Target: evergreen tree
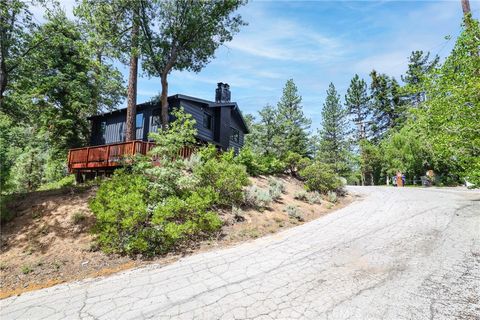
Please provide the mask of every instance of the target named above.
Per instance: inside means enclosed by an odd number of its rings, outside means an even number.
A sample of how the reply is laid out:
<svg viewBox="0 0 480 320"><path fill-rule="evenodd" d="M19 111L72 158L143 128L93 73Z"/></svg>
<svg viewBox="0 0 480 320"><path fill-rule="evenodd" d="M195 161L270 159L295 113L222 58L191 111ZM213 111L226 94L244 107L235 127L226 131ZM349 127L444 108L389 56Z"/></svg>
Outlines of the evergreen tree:
<svg viewBox="0 0 480 320"><path fill-rule="evenodd" d="M290 152L296 153L302 156L308 155L309 139L308 130L311 124L311 120L306 117L303 113L301 104L302 98L298 93L298 89L293 80L289 78L284 87L282 96L277 105L278 110L277 115L277 120L279 127L280 139L278 147L280 151L280 157L283 158Z"/></svg>
<svg viewBox="0 0 480 320"><path fill-rule="evenodd" d="M362 139L366 138L367 125L366 121L368 117L370 110L369 104L370 100L367 90L367 83L356 74L351 81L350 85L345 96L345 104L347 108L347 112L352 118L355 128L355 140L357 143Z"/></svg>
<svg viewBox="0 0 480 320"><path fill-rule="evenodd" d="M278 156L278 152L281 140L280 135L280 130L278 120L278 113L275 107L267 105L259 111L259 121L251 125L251 133L247 135L246 146L250 147L254 151L259 154Z"/></svg>
<svg viewBox="0 0 480 320"><path fill-rule="evenodd" d="M405 104L401 97L400 86L396 80L384 74L379 74L374 70L370 73L371 79L371 87L370 85L372 101L371 105L372 113L372 125L371 127L373 139L377 141L382 138L383 138L387 131L402 123L405 119Z"/></svg>
<svg viewBox="0 0 480 320"><path fill-rule="evenodd" d="M44 39L41 39L37 42L31 42L30 34L36 26L32 18L32 14L29 9L29 2L18 0L2 0L0 3L0 109L4 112L4 96L5 92L8 88L9 82L18 74L17 70L20 63L23 59L27 59L32 52L34 52L37 47L43 43Z"/></svg>
<svg viewBox="0 0 480 320"><path fill-rule="evenodd" d="M65 164L67 149L84 145L88 140L90 125L87 118L97 112L99 106L113 107L122 97L121 74L110 65L99 64L92 53L79 25L69 20L63 11L51 11L46 17L47 21L42 25L37 27L30 33L26 47L37 46L28 55L29 59L20 59L15 69L15 76L9 79L5 93L5 106L0 113L2 125L1 137L17 137L9 141L7 148L2 148L5 172L6 176L0 183L11 190L33 190L52 177L57 178L65 175Z"/></svg>
<svg viewBox="0 0 480 320"><path fill-rule="evenodd" d="M318 156L320 161L332 165L335 173L343 175L349 172L348 157L347 124L346 113L340 101L340 97L336 90L334 84L330 83L327 93L326 101L323 106L322 113L321 129L319 131L319 151Z"/></svg>
<svg viewBox="0 0 480 320"><path fill-rule="evenodd" d="M424 90L422 88L422 84L427 74L437 66L439 62L439 57L435 56L432 60L429 60L430 56L429 52L425 53L425 55L423 51L413 51L408 59L408 69L405 76L401 76L402 81L406 84L405 91L409 101L413 105L418 105L423 99Z"/></svg>

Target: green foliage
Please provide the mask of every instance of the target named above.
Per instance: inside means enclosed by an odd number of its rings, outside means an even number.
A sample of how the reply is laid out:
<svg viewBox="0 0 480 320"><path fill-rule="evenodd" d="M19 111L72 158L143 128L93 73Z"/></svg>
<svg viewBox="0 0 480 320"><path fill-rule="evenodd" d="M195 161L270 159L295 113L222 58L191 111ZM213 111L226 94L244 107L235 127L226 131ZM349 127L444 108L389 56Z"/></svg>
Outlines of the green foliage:
<svg viewBox="0 0 480 320"><path fill-rule="evenodd" d="M285 185L282 181L278 179L273 177L269 177L268 182L268 191L273 201L276 201L280 199L282 195L285 191Z"/></svg>
<svg viewBox="0 0 480 320"><path fill-rule="evenodd" d="M441 67L434 69L425 81L425 90L428 98L416 115L415 127L425 138L432 152L432 161L435 169L440 172L457 175L480 187L480 128L478 124L480 117L480 58L478 51L480 44L480 31L479 22L470 17L466 17L464 29L458 39L452 52Z"/></svg>
<svg viewBox="0 0 480 320"><path fill-rule="evenodd" d="M21 268L21 272L25 275L26 275L32 272L33 270L30 266L26 265L23 265Z"/></svg>
<svg viewBox="0 0 480 320"><path fill-rule="evenodd" d="M161 242L161 244L155 253L168 251L174 246L195 236L206 235L218 230L222 224L221 220L216 213L208 210L218 199L218 195L210 188L201 188L184 197L183 199L177 196L172 196L166 199L155 208L152 217L152 224L156 230L163 230L163 232L157 234L156 240Z"/></svg>
<svg viewBox="0 0 480 320"><path fill-rule="evenodd" d="M237 163L245 166L247 171L251 176L266 175L270 175L284 173L286 169L285 163L277 158L273 155L262 154L253 151L250 147L246 146L240 150L239 154L235 157L234 161Z"/></svg>
<svg viewBox="0 0 480 320"><path fill-rule="evenodd" d="M87 217L85 213L81 211L78 211L73 214L71 219L73 224L79 224L83 222L87 219Z"/></svg>
<svg viewBox="0 0 480 320"><path fill-rule="evenodd" d="M57 189L60 189L73 186L75 183L75 176L73 175L68 175L64 177L57 181L51 182L44 184L37 189L40 191Z"/></svg>
<svg viewBox="0 0 480 320"><path fill-rule="evenodd" d="M304 221L304 218L302 213L298 207L298 206L289 204L285 207L284 211L288 214L289 218L291 218L301 222L302 221Z"/></svg>
<svg viewBox="0 0 480 320"><path fill-rule="evenodd" d="M14 212L9 208L9 203L12 201L11 196L5 195L0 195L0 222L3 223L11 221L15 216Z"/></svg>
<svg viewBox="0 0 480 320"><path fill-rule="evenodd" d="M218 204L223 205L229 205L232 203L241 203L243 196L242 188L249 184L248 176L245 167L241 165L233 163L232 154L224 153L219 158L207 160L203 165L198 167L194 172L194 176L198 178L199 185L204 186L211 187L219 196Z"/></svg>
<svg viewBox="0 0 480 320"><path fill-rule="evenodd" d="M282 96L276 108L269 105L265 106L259 113L260 118L258 122L254 122L251 126L251 132L247 137L246 144L256 154L270 157L263 160L271 160L270 156L282 162L292 153L297 154L304 157L310 153L309 137L308 130L312 122L303 114L301 102L301 97L298 93L298 89L292 79L289 79L285 85ZM270 167L278 166L276 164Z"/></svg>
<svg viewBox="0 0 480 320"><path fill-rule="evenodd" d="M240 27L245 24L242 20L240 15L234 15L235 11L245 3L239 0L219 2L176 0L153 2L142 18L150 24L146 28L146 40L143 44L143 51L146 57L144 64L145 70L152 75L159 76L163 74L167 74L172 70L188 70L198 72L208 63L217 48L224 43L232 40L234 34L238 32Z"/></svg>
<svg viewBox="0 0 480 320"><path fill-rule="evenodd" d="M116 69L102 61L91 49L88 43L88 37L77 23L69 20L56 4L40 1L41 6L49 5L46 11L45 22L40 25L32 22L32 17L26 3L22 1L10 0L0 12L2 27L0 32L2 51L2 78L6 69L8 71L1 90L0 133L2 175L0 185L3 193L31 191L44 184L61 180L66 174L65 162L68 148L84 145L89 135L89 124L88 117L104 108L110 108L118 104L123 94L121 75Z"/></svg>
<svg viewBox="0 0 480 320"><path fill-rule="evenodd" d="M322 110L322 126L319 132L319 143L318 154L315 156L321 161L331 165L336 174L346 174L349 170L348 162L349 152L348 147L346 113L340 102L340 97L337 92L333 83L330 83L329 89L327 91L327 97Z"/></svg>
<svg viewBox="0 0 480 320"><path fill-rule="evenodd" d="M308 193L306 190L301 190L296 192L295 191L294 198L295 199L302 201L306 201L305 202L307 201L307 197Z"/></svg>
<svg viewBox="0 0 480 320"><path fill-rule="evenodd" d="M409 58L408 67L405 76L401 75L402 81L407 85L401 90L407 94L409 103L414 106L418 106L419 103L423 100L422 96L423 90L423 85L424 81L428 75L432 70L438 66L440 60L437 55L429 62L430 52L425 53L422 51L412 51L412 52Z"/></svg>
<svg viewBox="0 0 480 320"><path fill-rule="evenodd" d="M262 189L256 186L250 186L245 189L244 194L244 198L243 203L247 206L256 208L261 209L265 209L270 205L273 200L270 194L269 190Z"/></svg>
<svg viewBox="0 0 480 320"><path fill-rule="evenodd" d="M336 203L338 199L337 194L337 193L333 191L329 191L327 195L327 197L328 201L332 203Z"/></svg>
<svg viewBox="0 0 480 320"><path fill-rule="evenodd" d="M219 206L231 206L243 202L243 189L249 182L245 167L234 162L234 152L218 153L212 145L200 149L193 160L185 160L178 156L180 149L193 143L196 132L191 116L180 110L174 110L175 119L167 129L152 135L157 145L146 157L135 159L130 171L117 170L112 179L103 182L90 206L97 218L96 230L100 246L103 250L117 253L153 255L166 252L195 240L212 234L221 227L222 221L214 210ZM161 162L159 166L152 165L152 160Z"/></svg>
<svg viewBox="0 0 480 320"><path fill-rule="evenodd" d="M429 169L431 161L431 155L424 137L419 132L415 131L413 123L409 123L402 128L397 132L393 132L380 143L380 151L382 155L383 171L390 176L399 171L411 177L415 176L420 177Z"/></svg>
<svg viewBox="0 0 480 320"><path fill-rule="evenodd" d="M176 159L181 149L185 147L192 147L195 142L195 136L197 132L195 128L196 121L193 119L192 115L184 112L183 108L178 109L174 109L171 114L176 120L170 123L168 130L164 130L157 132L153 132L148 135L155 141L155 147L150 152L150 156L159 157L159 161L171 161Z"/></svg>
<svg viewBox="0 0 480 320"><path fill-rule="evenodd" d="M320 193L316 192L308 192L304 190L300 190L302 191L299 191L294 194L294 198L298 200L306 202L310 204L320 204L321 202L321 197Z"/></svg>
<svg viewBox="0 0 480 320"><path fill-rule="evenodd" d="M144 177L140 175L131 175L121 170L117 170L112 178L103 182L99 188L95 197L90 204L90 208L95 215L97 220L95 230L99 234L98 241L101 248L107 252L124 252L129 253L144 252L146 240L141 240L141 236L149 233L144 233L145 225L149 218L148 206L149 186L148 180Z"/></svg>
<svg viewBox="0 0 480 320"><path fill-rule="evenodd" d="M279 190L281 194L285 192L285 185L280 179L273 177L269 177L268 180L268 184L270 188Z"/></svg>
<svg viewBox="0 0 480 320"><path fill-rule="evenodd" d="M355 137L357 143L360 139L365 138L365 122L369 116L370 110L370 98L368 95L366 82L362 79L356 74L351 81L350 85L345 96L345 104L347 108L346 113L353 117L353 123L356 130Z"/></svg>
<svg viewBox="0 0 480 320"><path fill-rule="evenodd" d="M279 128L279 139L278 152L281 152L278 155L280 159L285 159L289 153L295 153L301 156L305 156L308 154L309 144L308 130L311 124L311 120L304 116L301 103L302 99L298 93L298 89L293 80L294 79L289 79L286 83L283 90L282 96L277 106L277 120Z"/></svg>
<svg viewBox="0 0 480 320"><path fill-rule="evenodd" d="M300 176L304 179L307 190L312 191L317 191L324 194L328 192L328 191L337 190L342 186L342 184L339 178L335 173L331 166L327 164L320 162L316 161L311 164L300 171Z"/></svg>
<svg viewBox="0 0 480 320"><path fill-rule="evenodd" d="M371 107L372 109L372 126L371 126L373 137L376 140L381 139L386 134L387 130L393 128L402 124L405 119L405 111L406 107L404 102L401 98L400 86L396 80L384 74L379 74L374 70L370 73L371 79L371 83L370 87L372 99Z"/></svg>

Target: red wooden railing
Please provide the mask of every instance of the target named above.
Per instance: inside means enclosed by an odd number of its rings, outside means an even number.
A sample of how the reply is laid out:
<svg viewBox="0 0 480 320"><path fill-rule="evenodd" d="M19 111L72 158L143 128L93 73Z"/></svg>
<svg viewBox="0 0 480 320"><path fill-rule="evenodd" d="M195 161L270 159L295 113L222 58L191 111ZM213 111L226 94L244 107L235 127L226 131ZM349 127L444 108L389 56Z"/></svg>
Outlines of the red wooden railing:
<svg viewBox="0 0 480 320"><path fill-rule="evenodd" d="M70 173L84 169L104 169L118 167L122 165L124 159L137 154L142 154L144 155L154 147L154 143L150 142L136 140L132 141L112 144L79 148L70 149L68 153L68 168ZM180 156L184 158L190 157L193 152L193 148L183 147L180 152Z"/></svg>

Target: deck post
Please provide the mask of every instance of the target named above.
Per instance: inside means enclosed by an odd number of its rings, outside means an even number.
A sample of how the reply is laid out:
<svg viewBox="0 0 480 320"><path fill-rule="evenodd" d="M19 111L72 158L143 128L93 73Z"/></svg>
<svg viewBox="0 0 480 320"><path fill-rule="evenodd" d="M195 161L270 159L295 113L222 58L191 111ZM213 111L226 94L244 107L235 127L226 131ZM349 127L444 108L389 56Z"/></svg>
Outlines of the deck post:
<svg viewBox="0 0 480 320"><path fill-rule="evenodd" d="M110 149L110 145L108 145L107 148L106 163L107 168L109 163Z"/></svg>
<svg viewBox="0 0 480 320"><path fill-rule="evenodd" d="M90 147L87 147L87 151L86 164L85 166L88 168L89 157Z"/></svg>
<svg viewBox="0 0 480 320"><path fill-rule="evenodd" d="M68 165L68 172L71 173L72 173L71 170L71 152L69 149L67 159L68 163L67 161Z"/></svg>

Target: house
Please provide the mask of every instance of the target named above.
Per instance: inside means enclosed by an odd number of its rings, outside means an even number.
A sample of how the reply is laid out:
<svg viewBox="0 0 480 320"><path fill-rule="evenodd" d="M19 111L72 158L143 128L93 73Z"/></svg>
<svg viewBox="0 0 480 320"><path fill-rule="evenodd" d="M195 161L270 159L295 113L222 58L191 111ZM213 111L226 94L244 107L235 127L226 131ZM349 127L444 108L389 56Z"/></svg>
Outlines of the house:
<svg viewBox="0 0 480 320"><path fill-rule="evenodd" d="M158 100L137 105L136 122L136 140L126 142L126 108L121 109L97 115L90 117L92 126L90 142L90 146L82 148L73 149L69 150L68 163L69 171L73 173L82 171L86 172L119 166L120 158L124 155L139 153L145 154L152 146L149 136L149 132L156 132L161 127L161 106ZM245 135L250 132L236 102L230 102L231 92L228 84L218 83L215 93L215 102L185 95L179 94L168 97L169 109L181 107L196 120L197 140L199 144L211 143L221 150L233 149L237 154L244 143Z"/></svg>
<svg viewBox="0 0 480 320"><path fill-rule="evenodd" d="M199 142L211 143L224 150L232 148L237 152L243 145L245 136L248 132L247 126L236 102L230 102L230 92L228 84L218 83L215 96L215 101L210 101L180 94L170 96L168 100L170 109L181 107L196 120L197 138ZM90 117L92 124L92 132L90 144L92 146L116 143L125 141L126 117L126 108ZM149 132L155 132L161 127L161 108L159 100L137 105L136 124L136 140L148 141Z"/></svg>

